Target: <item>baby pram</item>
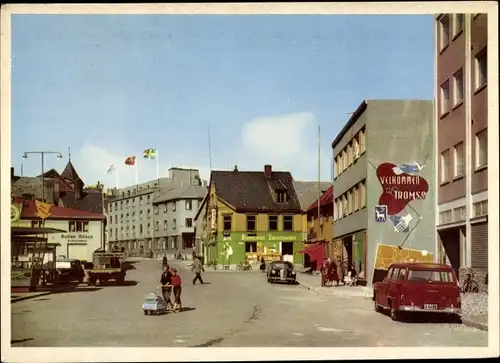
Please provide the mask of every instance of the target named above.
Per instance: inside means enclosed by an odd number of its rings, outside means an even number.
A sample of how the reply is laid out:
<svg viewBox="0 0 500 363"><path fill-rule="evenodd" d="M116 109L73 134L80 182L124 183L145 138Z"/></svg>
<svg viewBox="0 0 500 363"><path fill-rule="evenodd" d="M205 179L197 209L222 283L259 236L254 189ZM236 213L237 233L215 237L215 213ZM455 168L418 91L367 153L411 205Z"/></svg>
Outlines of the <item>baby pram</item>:
<svg viewBox="0 0 500 363"><path fill-rule="evenodd" d="M162 286L160 284L157 288L155 293L151 293L145 297L144 301L142 305L142 309L145 315L159 315L167 313L167 306L162 294L161 291Z"/></svg>

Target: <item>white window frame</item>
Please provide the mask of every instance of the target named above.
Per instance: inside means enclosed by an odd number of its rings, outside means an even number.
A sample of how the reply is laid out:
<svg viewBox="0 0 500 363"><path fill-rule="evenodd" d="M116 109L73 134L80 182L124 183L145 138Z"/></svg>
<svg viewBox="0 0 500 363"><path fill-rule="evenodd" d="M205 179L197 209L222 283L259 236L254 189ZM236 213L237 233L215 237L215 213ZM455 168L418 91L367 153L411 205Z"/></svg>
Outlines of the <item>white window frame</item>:
<svg viewBox="0 0 500 363"><path fill-rule="evenodd" d="M360 201L359 206L360 204L360 209L366 207L366 189L365 182L363 182L359 184L359 196Z"/></svg>
<svg viewBox="0 0 500 363"><path fill-rule="evenodd" d="M465 147L463 142L460 142L453 147L453 177L455 178L459 178L465 175ZM459 169L459 163L461 163L461 167Z"/></svg>
<svg viewBox="0 0 500 363"><path fill-rule="evenodd" d="M348 206L347 197L345 193L342 197L342 215L343 217L348 215Z"/></svg>
<svg viewBox="0 0 500 363"><path fill-rule="evenodd" d="M464 18L464 14L454 14L453 17L453 39L454 39L463 31L464 27L465 20ZM461 21L461 23L459 27L458 25L458 20L460 17Z"/></svg>
<svg viewBox="0 0 500 363"><path fill-rule="evenodd" d="M346 148L347 158L348 166L351 166L353 162L353 150L351 144L349 143Z"/></svg>
<svg viewBox="0 0 500 363"><path fill-rule="evenodd" d="M487 167L488 163L488 145L487 132L487 128L486 128L475 134L475 166L476 170L481 169ZM486 160L480 160L480 153L482 147L484 150L484 159ZM480 144L483 143L483 145Z"/></svg>
<svg viewBox="0 0 500 363"><path fill-rule="evenodd" d="M487 47L484 48L475 55L475 89L477 90L487 84ZM480 66L484 60L484 67ZM483 68L482 70L480 69Z"/></svg>
<svg viewBox="0 0 500 363"><path fill-rule="evenodd" d="M359 141L360 155L361 156L366 150L366 139L365 132L364 130L360 130L358 134Z"/></svg>
<svg viewBox="0 0 500 363"><path fill-rule="evenodd" d="M441 84L440 89L440 114L442 115L447 114L450 110L450 82L448 78L446 81Z"/></svg>
<svg viewBox="0 0 500 363"><path fill-rule="evenodd" d="M463 103L464 99L464 79L463 68L460 68L453 76L453 107L455 107L460 104Z"/></svg>
<svg viewBox="0 0 500 363"><path fill-rule="evenodd" d="M354 212L358 211L360 209L359 206L360 205L359 190L358 186L355 186L353 189L353 198Z"/></svg>
<svg viewBox="0 0 500 363"><path fill-rule="evenodd" d="M344 172L348 167L348 161L346 148L344 148L342 152L342 156L344 168Z"/></svg>
<svg viewBox="0 0 500 363"><path fill-rule="evenodd" d="M451 34L450 29L451 25L450 16L449 14L444 14L439 20L439 37L440 51L443 51L451 42ZM443 36L447 33L447 37Z"/></svg>
<svg viewBox="0 0 500 363"><path fill-rule="evenodd" d="M352 141L353 155L353 161L357 160L360 157L361 153L361 152L357 138L356 136Z"/></svg>
<svg viewBox="0 0 500 363"><path fill-rule="evenodd" d="M450 158L450 149L447 149L440 153L440 183L442 184L446 183L450 181Z"/></svg>

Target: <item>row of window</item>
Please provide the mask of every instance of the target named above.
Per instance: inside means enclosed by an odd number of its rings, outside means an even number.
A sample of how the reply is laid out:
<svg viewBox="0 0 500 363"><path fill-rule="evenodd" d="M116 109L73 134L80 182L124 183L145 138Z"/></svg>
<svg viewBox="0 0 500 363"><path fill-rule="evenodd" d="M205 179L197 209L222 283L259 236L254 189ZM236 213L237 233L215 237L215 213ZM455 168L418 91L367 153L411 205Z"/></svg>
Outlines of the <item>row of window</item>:
<svg viewBox="0 0 500 363"><path fill-rule="evenodd" d="M452 85L450 85L450 79L446 79L440 87L440 114L445 115L453 109L463 103L464 99L464 69L461 68L453 74L452 81ZM477 53L474 59L474 73L475 89L476 91L487 84L487 47Z"/></svg>
<svg viewBox="0 0 500 363"><path fill-rule="evenodd" d="M460 207L444 211L439 213L439 224L441 225L458 222L464 221L466 218L466 209L465 205ZM473 204L473 213L472 218L482 217L483 216L488 215L488 200L484 200Z"/></svg>
<svg viewBox="0 0 500 363"><path fill-rule="evenodd" d="M365 131L365 126L363 129L358 132L337 155L334 162L334 168L335 178L341 174L359 158L366 150Z"/></svg>
<svg viewBox="0 0 500 363"><path fill-rule="evenodd" d="M442 152L440 160L441 167L440 184L447 183L455 179L463 177L465 173L465 156L464 143L460 142L453 147ZM476 170L487 167L487 129L484 129L475 135L475 156L474 165Z"/></svg>
<svg viewBox="0 0 500 363"><path fill-rule="evenodd" d="M197 200L186 200L185 203L185 210L189 211L194 209L193 208L193 204L197 202ZM172 204L172 210L174 213L177 209L176 208L176 202L170 202L172 203L167 203L162 205L163 210L164 214L168 212L168 204ZM160 207L155 205L154 210L155 215L159 214ZM147 209L147 218L150 218L151 213L151 209ZM143 218L143 210L139 211L139 219ZM134 210L131 214L132 218L136 218L135 217L136 212ZM121 223L123 223L123 220L124 214L120 214ZM113 216L110 216L110 224L114 223L113 222ZM128 212L124 215L128 219L130 215ZM118 220L118 215L116 215L115 218L115 222L118 223L117 218Z"/></svg>
<svg viewBox="0 0 500 363"><path fill-rule="evenodd" d="M367 181L362 181L362 182L353 187L334 200L334 219L335 221L343 218L365 207L366 207L366 189L365 182Z"/></svg>
<svg viewBox="0 0 500 363"><path fill-rule="evenodd" d="M108 204L109 212L120 210L122 210L124 205L126 209L136 207L136 198L131 198L133 199L128 199L124 201L123 200L118 202L110 203ZM172 211L176 212L177 205L177 201L172 202L164 203L162 205L164 213L168 213L168 206L170 203L172 207ZM184 206L185 210L193 210L193 200L184 200ZM147 195L146 204L151 204L151 195ZM142 196L138 198L139 200L139 205L142 206L143 204L143 198ZM159 207L155 205L155 213L158 214L159 212ZM194 202L198 202L195 199Z"/></svg>
<svg viewBox="0 0 500 363"><path fill-rule="evenodd" d="M292 215L284 215L280 218L282 216L274 215L268 215L268 231L280 231L280 221L282 218L281 231L293 231L294 228L293 217ZM246 230L252 232L256 232L256 215L246 215ZM233 227L232 222L232 215L228 214L229 215L223 215L223 232L231 232Z"/></svg>
<svg viewBox="0 0 500 363"><path fill-rule="evenodd" d="M443 51L446 47L450 45L452 41L456 39L460 35L464 28L464 14L446 14L441 17L439 21L439 35L440 51Z"/></svg>
<svg viewBox="0 0 500 363"><path fill-rule="evenodd" d="M183 227L189 228L193 228L193 218L186 218L185 223ZM130 226L121 226L120 231L126 231L127 236L130 229ZM155 221L155 231L160 231L160 221ZM172 223L172 229L177 229L177 220L173 218ZM142 224L139 224L139 235L141 235L145 232ZM163 221L163 226L164 230L168 230L168 221ZM149 233L151 230L151 224L148 222L146 230ZM113 230L114 229L110 228L109 233L111 238L113 235ZM115 236L118 236L118 228L114 228ZM132 225L131 228L135 235L135 225Z"/></svg>
<svg viewBox="0 0 500 363"><path fill-rule="evenodd" d="M69 221L68 224L68 231L73 233L74 232L82 232L86 233L89 232L89 222L87 221ZM43 221L32 221L31 223L31 227L34 228L41 228L45 225Z"/></svg>

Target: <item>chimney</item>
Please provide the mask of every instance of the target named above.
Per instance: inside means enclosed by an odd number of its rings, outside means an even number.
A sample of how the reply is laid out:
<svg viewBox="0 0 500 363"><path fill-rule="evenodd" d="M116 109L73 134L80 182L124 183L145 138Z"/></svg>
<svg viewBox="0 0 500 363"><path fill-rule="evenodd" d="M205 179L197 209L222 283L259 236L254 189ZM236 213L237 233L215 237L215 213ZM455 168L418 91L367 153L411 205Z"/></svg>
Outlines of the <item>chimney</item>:
<svg viewBox="0 0 500 363"><path fill-rule="evenodd" d="M272 166L268 164L267 163L264 167L264 172L266 179L270 179L272 174Z"/></svg>
<svg viewBox="0 0 500 363"><path fill-rule="evenodd" d="M232 171L237 172L238 172L238 166L236 165L234 165L234 170Z"/></svg>
<svg viewBox="0 0 500 363"><path fill-rule="evenodd" d="M11 181L13 181L14 177L14 167L9 168L11 169Z"/></svg>

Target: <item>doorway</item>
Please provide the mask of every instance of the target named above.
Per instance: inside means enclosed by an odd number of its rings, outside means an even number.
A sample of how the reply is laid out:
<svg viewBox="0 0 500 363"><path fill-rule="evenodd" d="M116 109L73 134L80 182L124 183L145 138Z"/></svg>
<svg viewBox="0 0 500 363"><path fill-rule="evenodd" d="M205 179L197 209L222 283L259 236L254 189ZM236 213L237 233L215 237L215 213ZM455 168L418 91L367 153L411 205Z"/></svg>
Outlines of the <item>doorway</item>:
<svg viewBox="0 0 500 363"><path fill-rule="evenodd" d="M353 244L353 235L343 238L342 243L343 241L343 265L346 269L353 265L353 252L352 254L353 248L352 250Z"/></svg>
<svg viewBox="0 0 500 363"><path fill-rule="evenodd" d="M439 236L447 258L450 264L455 271L458 277L458 275L461 263L461 257L460 255L462 234L461 227L452 228L439 231ZM465 238L465 231L463 231L463 234Z"/></svg>
<svg viewBox="0 0 500 363"><path fill-rule="evenodd" d="M293 263L293 247L294 243L292 242L281 242L281 254L283 261L288 261L292 263Z"/></svg>

